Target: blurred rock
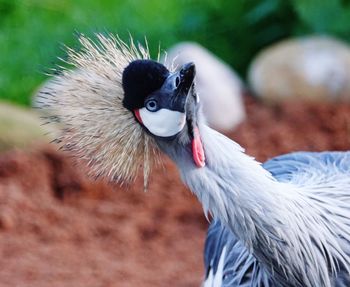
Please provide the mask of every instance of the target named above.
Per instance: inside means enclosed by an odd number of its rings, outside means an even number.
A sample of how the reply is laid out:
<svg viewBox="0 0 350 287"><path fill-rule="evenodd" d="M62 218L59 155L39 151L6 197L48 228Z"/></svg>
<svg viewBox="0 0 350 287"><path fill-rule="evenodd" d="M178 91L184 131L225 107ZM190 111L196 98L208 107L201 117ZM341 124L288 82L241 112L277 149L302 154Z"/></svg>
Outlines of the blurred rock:
<svg viewBox="0 0 350 287"><path fill-rule="evenodd" d="M336 101L345 100L350 101L350 47L344 43L332 38L324 36L314 36L302 38L286 40L272 46L262 51L253 61L249 70L248 76L251 87L254 92L265 100L271 102L276 102L287 99L322 100Z"/></svg>
<svg viewBox="0 0 350 287"><path fill-rule="evenodd" d="M48 130L43 126L38 114L31 110L6 103L0 103L0 151L2 151L17 147L21 148L26 147L34 142L41 141L49 142L53 137L53 135L48 135Z"/></svg>
<svg viewBox="0 0 350 287"><path fill-rule="evenodd" d="M235 72L226 64L210 52L201 46L195 43L180 43L170 49L167 53L165 61L167 65L171 66L172 62L177 67L189 62L194 62L197 68L196 87L199 94L205 116L210 126L222 131L227 131L231 130L245 118L245 112L242 99L243 90L243 86L242 82Z"/></svg>

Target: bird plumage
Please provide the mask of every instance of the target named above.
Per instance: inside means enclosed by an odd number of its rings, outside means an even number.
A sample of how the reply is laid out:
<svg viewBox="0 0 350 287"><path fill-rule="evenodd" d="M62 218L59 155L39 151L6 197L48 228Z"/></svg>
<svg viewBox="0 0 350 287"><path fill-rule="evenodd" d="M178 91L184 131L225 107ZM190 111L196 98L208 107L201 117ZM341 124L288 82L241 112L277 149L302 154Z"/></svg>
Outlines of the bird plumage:
<svg viewBox="0 0 350 287"><path fill-rule="evenodd" d="M313 167L305 164L303 169L319 173L316 180L312 180L311 174L303 175L301 172L294 182L287 182L279 181L267 170L252 158L244 154L243 149L233 141L214 131L205 125L199 125L207 159L205 168L197 169L191 162L188 150L179 148L176 144L160 143L162 150L171 156L179 168L182 179L196 195L202 203L205 212L209 212L217 219L227 226L248 251L258 260L266 273L279 286L332 286L332 278L336 275L340 268L348 271L350 264L349 252L350 232L350 205L349 200L350 181L349 172L343 167L330 170L321 177L321 172L335 166L331 161L328 166L320 165ZM343 162L347 162L348 154L344 154ZM309 180L306 184L301 178Z"/></svg>
<svg viewBox="0 0 350 287"><path fill-rule="evenodd" d="M136 44L130 38L130 44L126 44L120 39L111 35L105 36L97 33L97 43L83 35L79 35L79 41L82 47L78 52L67 47L68 55L66 62L75 69L63 68L55 74L48 84L41 89L36 96L34 105L42 107L45 122L57 124L61 127L61 132L56 142L64 150L70 151L72 155L83 160L91 167L90 174L95 177L102 177L122 183L132 183L141 169L143 169L144 179L144 187L147 188L149 174L153 163L159 160L157 147L152 139L134 119L133 115L123 106L124 94L122 83L122 76L125 68L133 61L142 59L148 61L150 57L148 49Z"/></svg>
<svg viewBox="0 0 350 287"><path fill-rule="evenodd" d="M274 277L259 262L227 227L219 221L214 221L209 228L205 248L205 266L208 274L213 273L212 277L206 276L206 287L229 286L240 286L244 287L253 286L283 286L282 282L277 282L270 277ZM323 188L319 190L316 188L321 184L333 184L329 187L328 196L333 195L330 199L337 198L340 200L349 200L350 182L349 184L350 166L350 152L295 152L274 158L264 163L263 167L271 172L274 178L281 182L295 183L299 186L303 186L316 187L314 197L324 197L318 193L325 189ZM344 266L340 266L330 279L331 286L344 287L350 285L350 278L347 270ZM222 285L216 285L213 279L218 271L219 263L224 247L227 251L225 255L225 262L221 271L223 278ZM350 242L347 241L340 252L344 252L350 255ZM318 263L323 264L327 263L322 260ZM319 236L317 230L315 236ZM337 185L344 186L337 188ZM334 201L328 204L333 205ZM289 286L296 286L294 283Z"/></svg>
<svg viewBox="0 0 350 287"><path fill-rule="evenodd" d="M62 128L62 135L59 139L63 147L74 152L76 156L86 159L97 174L124 182L135 178L140 166L144 165L144 176L148 178L150 163L158 148L168 155L178 166L182 180L200 200L206 215L211 214L215 221L209 229L205 258L208 276L205 287L216 285L231 286L264 286L325 287L349 285L350 253L350 153L296 153L278 157L262 165L244 153L243 148L230 139L208 127L202 115L194 84L195 68L191 62L175 72L166 70L162 65L149 60L148 51L131 43L130 48L118 39L99 36L98 46L84 36L79 39L84 48L79 53L69 49L69 62L76 68L75 72L64 70L62 74L55 77L52 84L40 91L38 98L45 100L48 121L58 121ZM157 74L148 78L160 79L153 88L143 93L131 85L138 85L137 77L147 74L150 70ZM175 129L173 123L169 123L168 114L174 115L173 121L178 121ZM136 69L127 76L128 66ZM164 127L160 126L159 116L164 120ZM140 98L123 100L130 95ZM136 67L145 64L143 72ZM145 122L145 115L153 120ZM151 123L158 124L156 130Z"/></svg>

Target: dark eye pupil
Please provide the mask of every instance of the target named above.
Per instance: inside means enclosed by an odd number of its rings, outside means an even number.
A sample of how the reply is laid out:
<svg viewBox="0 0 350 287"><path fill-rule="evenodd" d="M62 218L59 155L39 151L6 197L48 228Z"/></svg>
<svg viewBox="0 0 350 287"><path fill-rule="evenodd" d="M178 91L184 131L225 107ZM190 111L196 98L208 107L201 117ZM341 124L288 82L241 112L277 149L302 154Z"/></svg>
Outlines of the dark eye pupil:
<svg viewBox="0 0 350 287"><path fill-rule="evenodd" d="M155 100L151 100L146 103L146 108L150 111L155 111L157 108L157 102Z"/></svg>

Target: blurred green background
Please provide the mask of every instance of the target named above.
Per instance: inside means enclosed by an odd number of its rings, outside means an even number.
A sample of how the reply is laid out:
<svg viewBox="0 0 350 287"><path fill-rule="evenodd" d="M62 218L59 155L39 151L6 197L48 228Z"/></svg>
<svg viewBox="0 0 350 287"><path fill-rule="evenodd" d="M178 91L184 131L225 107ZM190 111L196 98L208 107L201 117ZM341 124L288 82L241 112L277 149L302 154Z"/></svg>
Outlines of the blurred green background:
<svg viewBox="0 0 350 287"><path fill-rule="evenodd" d="M226 61L244 78L251 59L264 47L286 37L315 33L335 35L347 41L350 41L350 0L328 0L259 0L204 0L200 1L190 0L151 0L145 1L97 0L0 0L0 98L25 105L29 105L31 95L45 78L44 73L58 63L57 57L64 57L63 43L74 47L78 45L73 33L77 31L91 36L95 32L108 32L117 33L126 41L130 32L136 40L142 41L147 36L151 51L154 57L158 50L158 45L165 49L180 41L197 41Z"/></svg>

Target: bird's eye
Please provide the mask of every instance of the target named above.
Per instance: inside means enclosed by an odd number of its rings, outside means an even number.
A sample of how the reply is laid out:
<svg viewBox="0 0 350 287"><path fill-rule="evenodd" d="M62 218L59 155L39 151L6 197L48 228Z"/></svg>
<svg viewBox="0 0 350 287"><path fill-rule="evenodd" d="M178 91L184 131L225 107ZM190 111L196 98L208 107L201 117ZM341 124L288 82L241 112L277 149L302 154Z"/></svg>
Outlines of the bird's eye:
<svg viewBox="0 0 350 287"><path fill-rule="evenodd" d="M158 104L156 100L150 100L148 101L147 101L145 106L148 111L155 112L157 109L158 111Z"/></svg>
<svg viewBox="0 0 350 287"><path fill-rule="evenodd" d="M175 84L176 88L179 86L180 82L180 78L178 75L175 80Z"/></svg>

